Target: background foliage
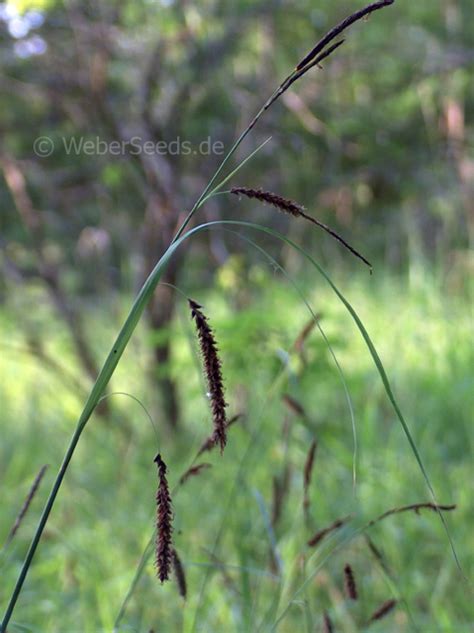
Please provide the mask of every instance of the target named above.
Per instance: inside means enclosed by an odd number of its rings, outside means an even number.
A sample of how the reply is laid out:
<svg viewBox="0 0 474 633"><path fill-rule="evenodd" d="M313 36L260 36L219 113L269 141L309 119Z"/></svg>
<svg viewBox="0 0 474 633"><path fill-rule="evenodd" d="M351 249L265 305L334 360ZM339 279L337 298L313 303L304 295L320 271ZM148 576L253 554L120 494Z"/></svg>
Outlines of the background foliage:
<svg viewBox="0 0 474 633"><path fill-rule="evenodd" d="M355 1L168 2L49 2L0 3L0 225L1 423L0 476L3 506L0 537L6 536L34 475L44 462L52 466L17 540L1 554L2 603L8 596L41 506L85 396L134 295L172 235L179 215L189 208L222 158L214 154L126 155L67 153L70 139L121 141L220 141L227 149L271 91L327 28L360 5ZM372 278L332 239L270 210L230 196L216 196L200 211L202 220L237 217L270 224L304 246L326 267L360 312L386 364L441 501L459 504L449 523L463 563L469 565L468 528L469 449L472 445L472 344L471 297L474 167L472 150L474 106L472 8L467 0L420 3L401 0L352 28L346 44L318 70L308 75L271 110L236 157L240 160L268 137L273 137L231 184L269 188L303 203L309 213L334 227L375 264ZM324 555L311 558L303 546L311 532L352 511L361 523L392 506L425 500L426 490L361 341L333 297L299 257L269 238L258 238L304 290L335 350L354 400L359 444L357 496L351 482L353 451L350 421L339 379L324 342L315 330L307 340L303 359L291 346L310 316L286 279L247 243L222 229L203 234L173 261L167 280L206 305L222 350L230 410L245 412L244 423L235 426L226 458L210 457L215 467L187 484L176 499L176 538L189 577L190 595L184 607L173 586L158 587L151 564L123 621L136 630L259 630L277 617ZM152 461L158 440L168 455L174 484L207 433L209 422L189 316L181 296L162 286L110 387L139 397L153 416L159 440L140 408L125 396L110 396L88 429L15 616L29 630L110 630L152 527L155 477ZM423 631L469 630L471 619L469 598L436 516L401 517L375 529L392 573L389 583L358 538L338 552L338 538L327 547L328 561L295 601L278 630L314 630L326 608L342 630L353 631L392 592L407 601L380 630L409 631L413 621ZM312 437L319 439L310 524L301 513L302 467ZM290 470L288 497L281 518L269 531L264 508L271 514L272 478L281 476ZM349 557L363 585L363 600L353 609L341 597L341 569ZM304 424L284 407L284 392L302 402L312 422ZM52 138L54 150L48 158L35 155L34 140L42 136ZM271 542L282 558L281 579L271 565ZM282 431L285 421L293 430L288 446Z"/></svg>

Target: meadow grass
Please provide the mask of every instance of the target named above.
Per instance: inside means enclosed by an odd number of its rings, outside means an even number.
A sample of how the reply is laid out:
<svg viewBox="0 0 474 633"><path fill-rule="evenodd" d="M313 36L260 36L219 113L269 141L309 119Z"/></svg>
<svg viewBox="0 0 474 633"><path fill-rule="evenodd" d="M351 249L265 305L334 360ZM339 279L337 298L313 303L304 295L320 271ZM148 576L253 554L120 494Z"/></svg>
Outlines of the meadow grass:
<svg viewBox="0 0 474 633"><path fill-rule="evenodd" d="M175 522L174 542L184 566L189 591L184 603L174 582L160 586L151 560L125 612L120 631L315 631L322 625L322 613L326 610L339 631L357 631L386 599L398 598L397 608L371 631L468 631L472 623L469 590L456 567L442 525L434 512L393 516L366 532L383 553L384 571L357 530L389 508L429 500L427 488L361 338L342 306L323 284L309 279L301 284L341 364L354 405L358 440L357 487L352 484L353 444L351 422L339 376L327 348L316 329L307 337L303 359L292 347L309 317L304 305L278 272L260 264L250 268L243 279L236 258L216 274L214 287L198 298L212 318L224 364L229 416L240 411L246 415L230 429L224 459L217 450L202 457L214 466L187 481L174 496ZM111 631L142 551L154 531L156 467L152 462L158 448L166 453L170 486L174 487L212 428L193 327L184 299L172 328L174 361L168 369L179 382L184 410L184 429L176 438L164 434L167 427L146 375L151 348L149 338L141 327L114 374L112 389L138 397L153 416L154 428L137 402L123 395L111 396L112 419L107 422L95 415L79 445L15 613L12 631ZM457 503L457 511L445 516L465 571L472 569L472 550L469 546L469 484L472 448L472 359L470 306L466 300L427 278L411 286L397 279L341 274L339 281L370 332L389 374L441 503ZM1 602L7 601L84 395L68 374L43 367L26 353L15 319L17 306L5 305L0 316L4 342L0 384L2 440L0 459L2 510L0 543L4 542L34 478L43 464L51 466L14 540L1 554ZM36 306L34 318L51 353L74 374L75 361L67 341L35 294L24 296ZM121 300L110 306L91 307L90 322L98 357L103 357L121 319ZM304 464L313 437L319 441L311 482L309 517L303 511ZM289 485L277 524L272 526L273 477L282 478L287 468ZM351 513L354 521L329 536L313 551L305 543L318 530ZM359 598L356 602L344 598L344 565L350 564L356 576ZM281 399L289 393L306 410L307 420L293 413Z"/></svg>
<svg viewBox="0 0 474 633"><path fill-rule="evenodd" d="M141 287L97 376L80 415L34 533L9 600L0 626L2 633L6 633L39 544L43 536L59 492L86 426L106 394L106 390L117 367L169 261L183 242L201 232L223 225L251 229L272 236L301 254L322 276L351 315L369 350L390 401L422 474L442 523L459 570L460 564L446 521L438 506L432 484L413 437L400 409L379 356L358 314L315 260L298 245L269 228L245 222L211 222L187 230L190 223L202 205L211 197L218 194L223 187L259 149L259 147L222 180L218 181L231 158L268 109L297 81L327 58L343 44L344 40L331 43L353 23L367 17L373 12L393 4L394 0L379 0L348 16L324 35L278 86L238 137L183 220L178 222L176 233ZM284 474L272 478L274 496L273 505L273 518L270 522L261 493L255 492L268 531L271 548L271 563L277 570L278 586L270 608L258 629L276 629L287 616L297 596L301 595L317 572L305 579L277 618L277 611L284 592L282 560L277 550L275 531L283 496L287 491L290 479L289 442L290 421L285 420L285 461ZM208 395L213 413L214 431L212 438L219 442L222 452L226 443L226 414L221 372L221 361L217 354L214 336L198 304L190 302L197 327L209 391ZM168 567L175 556L171 541L171 505L166 478L166 466L158 453L155 460L158 464L160 483L156 499L158 508L156 541L158 574L162 582L168 578ZM233 483L227 508L231 509L246 472L252 472L252 459L259 440L265 433L262 410L257 427L251 431L251 439ZM271 193L253 190L252 196L265 200L285 211L309 219L341 241L354 254L370 264L331 229L307 216L290 201ZM352 481L355 501L355 491L357 460L357 438L352 404L348 395L347 384L327 337L318 326L338 370L343 386L350 413L353 439ZM114 628L118 629L129 601L140 580L151 550L152 538L141 557L138 570L122 604ZM316 431L302 407L286 395L285 400L305 423L305 428L310 431L313 446ZM16 530L29 505L39 484L38 476L30 490L14 525ZM391 600L378 607L367 623L377 621L396 604ZM325 535L346 523L347 519L337 519L330 530L322 531ZM210 570L204 576L203 585L200 595L204 596L211 574ZM223 523L217 539L212 556L221 544L221 538L225 531ZM200 601L190 629L195 631L200 613ZM325 628L331 631L332 627L329 614L324 612ZM315 314L299 290L300 297L315 320ZM305 518L308 523L308 491L306 490ZM307 626L312 626L311 612L306 610ZM287 373L288 363L284 361L280 379ZM129 395L149 415L146 408L135 396ZM62 372L54 357L49 365ZM307 542L312 547L319 539L314 537ZM278 379L269 394L275 396ZM266 252L248 239L265 257ZM284 271L270 258L277 270ZM239 192L251 192L240 188Z"/></svg>

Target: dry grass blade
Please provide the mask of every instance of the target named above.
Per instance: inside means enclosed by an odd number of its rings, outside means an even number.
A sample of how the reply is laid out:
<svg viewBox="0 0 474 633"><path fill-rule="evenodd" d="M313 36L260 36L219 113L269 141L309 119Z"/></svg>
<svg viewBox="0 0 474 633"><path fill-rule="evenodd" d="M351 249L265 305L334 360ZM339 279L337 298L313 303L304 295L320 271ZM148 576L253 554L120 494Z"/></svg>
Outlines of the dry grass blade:
<svg viewBox="0 0 474 633"><path fill-rule="evenodd" d="M381 9L394 3L394 0L380 0L380 1L372 3L360 10L359 10L347 17L325 35L301 61L296 67L296 70L301 70L316 59L316 58L330 42L340 35L345 30L354 23L360 20L374 11Z"/></svg>
<svg viewBox="0 0 474 633"><path fill-rule="evenodd" d="M358 598L358 592L354 574L352 567L347 563L344 568L344 587L346 595L350 600L356 601Z"/></svg>
<svg viewBox="0 0 474 633"><path fill-rule="evenodd" d="M349 516L335 521L329 526L318 531L314 535L307 543L309 547L314 547L318 545L325 537L333 532L338 529L342 527L349 521L351 517Z"/></svg>
<svg viewBox="0 0 474 633"><path fill-rule="evenodd" d="M215 337L206 317L203 313L199 304L189 298L188 300L191 310L192 317L195 321L201 350L211 403L214 427L213 439L215 444L219 444L222 452L223 452L227 439L227 432L226 408L227 404L225 400L221 364Z"/></svg>
<svg viewBox="0 0 474 633"><path fill-rule="evenodd" d="M189 478L199 475L203 470L211 468L213 466L209 463L202 463L192 466L183 474L179 480L179 485L183 485Z"/></svg>
<svg viewBox="0 0 474 633"><path fill-rule="evenodd" d="M381 620L385 617L396 607L397 603L396 599L390 599L385 602L373 613L369 619L368 624Z"/></svg>
<svg viewBox="0 0 474 633"><path fill-rule="evenodd" d="M19 528L37 492L40 485L42 479L49 465L44 465L40 470L36 476L20 511L7 537L5 545L7 545L11 542Z"/></svg>
<svg viewBox="0 0 474 633"><path fill-rule="evenodd" d="M166 465L158 453L154 460L158 468L159 483L156 497L157 507L157 524L156 528L157 532L156 541L156 564L158 577L162 583L169 578L173 550L172 545L172 504L166 474L167 470Z"/></svg>
<svg viewBox="0 0 474 633"><path fill-rule="evenodd" d="M325 231L338 241L355 256L365 263L370 268L372 268L371 263L345 240L335 231L325 224L305 213L304 207L289 199L280 196L271 192L264 191L261 189L255 189L244 187L233 187L230 192L236 195L243 195L251 199L255 199L261 202L264 202L278 209L295 217L300 217L314 224Z"/></svg>
<svg viewBox="0 0 474 633"><path fill-rule="evenodd" d="M317 446L317 441L313 440L307 455L304 468L304 493L303 506L306 514L309 510L310 502L309 495L309 491L314 464Z"/></svg>

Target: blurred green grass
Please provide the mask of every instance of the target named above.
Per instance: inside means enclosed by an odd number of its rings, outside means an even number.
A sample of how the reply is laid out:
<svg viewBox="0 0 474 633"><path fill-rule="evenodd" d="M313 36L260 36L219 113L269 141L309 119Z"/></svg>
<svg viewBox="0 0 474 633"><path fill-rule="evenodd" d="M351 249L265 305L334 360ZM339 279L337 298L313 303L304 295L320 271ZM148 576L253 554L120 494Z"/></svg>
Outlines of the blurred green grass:
<svg viewBox="0 0 474 633"><path fill-rule="evenodd" d="M305 363L291 347L310 316L301 301L276 271L255 266L242 282L235 260L218 273L213 291L191 295L203 304L216 332L222 354L230 413L245 412L245 419L232 427L229 444L222 458L217 452L203 457L214 466L187 483L175 497L175 542L186 569L190 596L184 604L173 582L160 586L150 563L124 616L122 631L270 631L280 613L290 606L277 631L319 631L322 611L327 610L340 631L355 631L394 590L404 602L373 631L421 631L469 631L473 621L469 589L457 569L438 516L429 512L396 516L371 529L369 534L383 551L394 583L385 577L355 529L391 507L430 500L423 479L360 336L344 309L321 281L306 280L301 283L342 366L355 408L359 454L355 497L352 484L353 443L350 418L339 377L324 341L315 329L305 344ZM159 439L139 406L126 396L111 396L112 418L107 422L96 415L87 428L54 510L17 609L15 621L32 631L111 631L142 551L153 530L156 475L153 459L158 447L168 461L171 485L175 485L211 428L192 326L184 300L173 327L174 353L170 371L179 384L184 412L183 426L177 438L171 437L147 375L151 340L140 327L113 379L112 389L138 396L153 416ZM422 276L407 284L397 279L341 275L338 283L358 311L381 356L426 465L440 503L459 504L446 519L466 574L472 571L470 483L472 476L473 357L471 307L466 297ZM0 461L2 500L0 543L4 541L34 477L43 463L52 465L12 545L0 554L1 603L7 602L35 525L83 402L82 389L69 380L76 368L71 349L48 307L35 294L22 300L35 306L35 323L46 348L64 370L51 370L23 351L25 343L17 329L17 305L5 305L0 315L2 339L0 394L2 438ZM88 330L102 359L130 300L121 298L112 305L91 306ZM281 476L286 459L290 465L290 489L274 534L268 531L267 514L271 514L273 476ZM311 492L311 521L305 524L302 508L303 467L313 431L319 442ZM356 514L355 521L312 552L304 545L313 532L346 514ZM352 606L342 599L342 569L345 561L354 565L362 599ZM304 426L282 403L282 394L289 393L307 410L310 422ZM272 538L282 562L281 578L270 562ZM285 420L292 423L288 449L281 433Z"/></svg>

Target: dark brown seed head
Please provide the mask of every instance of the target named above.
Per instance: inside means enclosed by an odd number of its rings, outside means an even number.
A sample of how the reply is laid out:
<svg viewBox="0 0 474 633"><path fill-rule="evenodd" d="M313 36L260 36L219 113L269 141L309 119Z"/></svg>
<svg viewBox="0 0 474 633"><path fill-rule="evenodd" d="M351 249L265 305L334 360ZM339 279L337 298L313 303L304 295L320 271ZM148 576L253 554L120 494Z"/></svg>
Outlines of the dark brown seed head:
<svg viewBox="0 0 474 633"><path fill-rule="evenodd" d="M323 633L333 633L334 629L332 622L327 612L324 612L323 619Z"/></svg>
<svg viewBox="0 0 474 633"><path fill-rule="evenodd" d="M227 439L226 426L227 428L226 413L226 408L227 404L225 400L220 357L219 359L218 350L214 335L206 317L201 310L201 306L189 298L189 302L192 318L195 320L209 393L213 418L214 430L212 438L215 444L219 444L222 452L226 444Z"/></svg>
<svg viewBox="0 0 474 633"><path fill-rule="evenodd" d="M183 566L181 561L176 550L173 548L172 556L173 568L179 592L180 596L185 599L187 595L187 586L186 579Z"/></svg>
<svg viewBox="0 0 474 633"><path fill-rule="evenodd" d="M380 0L370 4L366 7L360 10L359 10L347 17L335 27L328 32L300 62L295 69L299 70L302 69L312 62L323 50L328 44L350 26L357 21L364 18L373 12L393 4L394 0Z"/></svg>
<svg viewBox="0 0 474 633"><path fill-rule="evenodd" d="M303 406L296 400L288 394L284 394L282 397L283 402L292 413L301 417L302 418L307 420L308 418L307 414Z"/></svg>
<svg viewBox="0 0 474 633"><path fill-rule="evenodd" d="M208 463L200 463L189 468L181 477L178 484L182 485L190 478L198 475L204 470L212 467L212 465Z"/></svg>
<svg viewBox="0 0 474 633"><path fill-rule="evenodd" d="M373 613L368 622L368 624L381 620L385 617L394 609L397 604L397 600L392 599L385 602Z"/></svg>
<svg viewBox="0 0 474 633"><path fill-rule="evenodd" d="M365 263L370 268L372 268L371 263L336 232L328 226L320 221L306 214L303 206L289 199L284 198L276 194L259 189L255 189L243 187L235 187L231 189L231 193L238 195L243 195L249 198L258 200L270 204L278 209L295 217L300 217L314 224L329 234L338 241L355 256Z"/></svg>
<svg viewBox="0 0 474 633"><path fill-rule="evenodd" d="M32 484L27 496L13 525L7 537L6 541L6 545L8 545L14 537L20 526L36 494L41 483L41 481L49 465L44 465L40 470L36 476Z"/></svg>
<svg viewBox="0 0 474 633"><path fill-rule="evenodd" d="M294 343L293 347L296 352L300 354L303 352L304 345L308 337L318 322L321 318L321 314L319 312L307 322L299 334Z"/></svg>
<svg viewBox="0 0 474 633"><path fill-rule="evenodd" d="M248 198L257 200L271 205L286 213L296 216L300 216L304 211L304 207L297 203L289 199L283 197L271 192L265 191L261 189L256 189L244 187L235 187L230 190L232 194L240 196L242 195Z"/></svg>
<svg viewBox="0 0 474 633"><path fill-rule="evenodd" d="M313 547L317 545L329 534L345 525L349 521L350 517L345 517L347 518L338 519L329 526L318 531L308 542L308 546Z"/></svg>
<svg viewBox="0 0 474 633"><path fill-rule="evenodd" d="M287 462L280 476L273 476L272 483L273 494L272 497L272 501L271 524L275 528L281 517L284 504L288 494L289 490L291 475L291 468Z"/></svg>
<svg viewBox="0 0 474 633"><path fill-rule="evenodd" d="M265 104L261 112L254 119L248 128L247 133L254 127L263 112L269 109L290 87L310 70L316 66L321 68L320 63L329 56L344 43L344 39L332 43L345 29L358 20L363 19L375 10L394 4L394 0L379 0L352 14L326 33L304 58L300 61L292 72L280 85L278 89Z"/></svg>
<svg viewBox="0 0 474 633"><path fill-rule="evenodd" d="M408 512L415 512L418 516L422 510L427 509L435 512L448 511L452 511L456 509L456 504L446 505L434 504L430 502L425 502L423 503L418 503L394 508L387 511L368 523L369 527L379 522L392 515Z"/></svg>
<svg viewBox="0 0 474 633"><path fill-rule="evenodd" d="M352 567L347 563L344 568L344 584L345 592L348 598L354 601L358 599L358 594L357 587L354 574Z"/></svg>
<svg viewBox="0 0 474 633"><path fill-rule="evenodd" d="M317 446L317 441L313 440L307 455L305 464L304 469L304 496L303 505L306 512L308 511L310 503L309 494L309 490L314 464L315 457Z"/></svg>
<svg viewBox="0 0 474 633"><path fill-rule="evenodd" d="M162 583L169 578L170 569L172 560L172 520L173 516L172 509L172 504L166 474L167 470L166 466L159 453L153 461L157 464L159 483L156 497L157 507L157 525L156 548L156 564L158 577Z"/></svg>

